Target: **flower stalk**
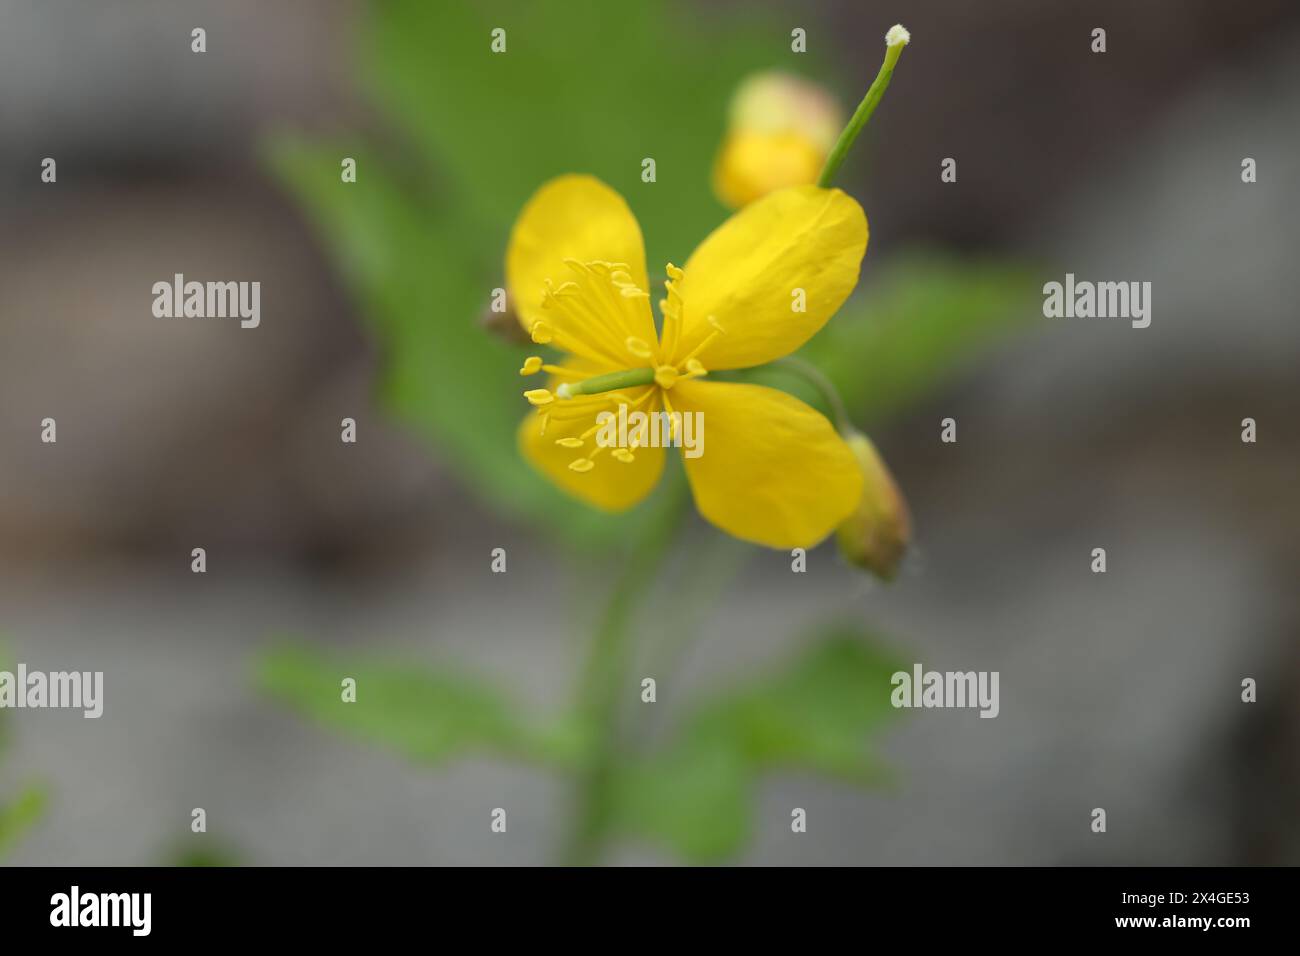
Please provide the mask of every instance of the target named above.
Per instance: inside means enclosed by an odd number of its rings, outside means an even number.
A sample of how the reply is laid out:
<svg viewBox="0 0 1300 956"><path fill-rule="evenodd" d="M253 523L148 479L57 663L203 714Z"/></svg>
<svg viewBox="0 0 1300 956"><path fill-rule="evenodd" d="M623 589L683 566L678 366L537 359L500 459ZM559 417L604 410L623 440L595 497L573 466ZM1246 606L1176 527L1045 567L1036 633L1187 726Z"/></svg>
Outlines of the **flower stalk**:
<svg viewBox="0 0 1300 956"><path fill-rule="evenodd" d="M578 772L576 801L572 826L561 859L566 865L589 866L599 862L611 834L611 790L616 772L621 733L621 708L631 656L631 626L638 598L645 594L668 553L685 514L689 498L682 483L672 485L659 517L632 547L621 574L610 595L589 652L580 681L576 705L579 716L595 732L591 752Z"/></svg>
<svg viewBox="0 0 1300 956"><path fill-rule="evenodd" d="M893 71L903 49L910 41L910 33L897 23L886 35L886 54L878 74L848 123L842 131L823 168L817 186L828 189L854 142L871 117L886 91L892 78Z"/></svg>

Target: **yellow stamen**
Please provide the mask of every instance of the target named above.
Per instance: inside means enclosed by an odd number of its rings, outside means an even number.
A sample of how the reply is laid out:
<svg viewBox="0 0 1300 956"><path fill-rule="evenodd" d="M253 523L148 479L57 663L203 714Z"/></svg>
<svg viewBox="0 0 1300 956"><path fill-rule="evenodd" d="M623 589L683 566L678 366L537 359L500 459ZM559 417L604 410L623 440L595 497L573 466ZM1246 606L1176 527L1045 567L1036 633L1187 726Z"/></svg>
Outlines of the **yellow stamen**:
<svg viewBox="0 0 1300 956"><path fill-rule="evenodd" d="M682 302L680 294L677 290L677 285L684 277L684 272L670 262L665 266L668 278L665 282L666 298L659 303L664 320L662 342L665 356L674 355L678 346L682 322Z"/></svg>
<svg viewBox="0 0 1300 956"><path fill-rule="evenodd" d="M543 364L540 369L551 375L557 377L579 379L583 377L583 373L552 364Z"/></svg>
<svg viewBox="0 0 1300 956"><path fill-rule="evenodd" d="M649 345L642 339L635 337L628 337L625 342L626 349L634 356L643 359L651 357L653 353Z"/></svg>
<svg viewBox="0 0 1300 956"><path fill-rule="evenodd" d="M594 468L594 462L586 458L578 458L571 462L568 467L575 472L582 473L588 472Z"/></svg>
<svg viewBox="0 0 1300 956"><path fill-rule="evenodd" d="M668 365L662 365L657 368L655 372L654 379L657 385L664 390L671 389L679 377L679 372L675 367Z"/></svg>
<svg viewBox="0 0 1300 956"><path fill-rule="evenodd" d="M610 276L615 271L627 272L628 266L622 263L609 263L597 260L586 263L567 257L563 262L582 280L578 287L579 291L566 301L564 313L577 326L572 330L589 346L611 355L618 355L619 351L613 329L608 320L610 311L617 313L624 309L615 295L616 288L626 298L628 289L638 291L635 286L619 287ZM600 308L600 300L604 301L607 309Z"/></svg>
<svg viewBox="0 0 1300 956"><path fill-rule="evenodd" d="M582 447L584 443L583 439L574 437L566 437L555 440L556 445L566 448L577 448Z"/></svg>
<svg viewBox="0 0 1300 956"><path fill-rule="evenodd" d="M554 408L563 410L550 412L557 421L573 421L591 416L592 412L604 406L623 404L628 404L631 409L640 405L653 393L654 389L648 389L635 403L622 393L610 393L591 396L582 396L557 404Z"/></svg>
<svg viewBox="0 0 1300 956"><path fill-rule="evenodd" d="M604 317L590 305L594 292L603 284L597 281L597 271L590 266L568 258L565 263L583 280L579 283L571 280L557 285L549 278L545 279L541 305L552 312L555 325L547 323L542 331L557 348L572 354L581 354L585 351L593 351L613 364L619 361L620 351Z"/></svg>
<svg viewBox="0 0 1300 956"><path fill-rule="evenodd" d="M649 294L634 283L624 264L610 264L611 271L610 278L613 285L618 289L621 296L625 298L648 298Z"/></svg>
<svg viewBox="0 0 1300 956"><path fill-rule="evenodd" d="M519 373L522 377L534 374L543 368L543 363L541 358L536 356L530 356L525 360L524 365L520 368Z"/></svg>
<svg viewBox="0 0 1300 956"><path fill-rule="evenodd" d="M708 324L712 327L712 331L706 336L704 340L691 351L684 361L688 363L711 344L714 340L726 332L713 316L708 316Z"/></svg>
<svg viewBox="0 0 1300 956"><path fill-rule="evenodd" d="M533 342L539 344L548 344L553 340L554 336L553 330L551 326L542 320L536 320L530 328L530 336Z"/></svg>
<svg viewBox="0 0 1300 956"><path fill-rule="evenodd" d="M670 438L674 441L678 441L678 433L680 416L675 412L666 391L661 394L665 409L669 416L670 430Z"/></svg>
<svg viewBox="0 0 1300 956"><path fill-rule="evenodd" d="M534 406L540 407L551 404L554 400L553 394L548 389L531 389L523 393L526 399Z"/></svg>

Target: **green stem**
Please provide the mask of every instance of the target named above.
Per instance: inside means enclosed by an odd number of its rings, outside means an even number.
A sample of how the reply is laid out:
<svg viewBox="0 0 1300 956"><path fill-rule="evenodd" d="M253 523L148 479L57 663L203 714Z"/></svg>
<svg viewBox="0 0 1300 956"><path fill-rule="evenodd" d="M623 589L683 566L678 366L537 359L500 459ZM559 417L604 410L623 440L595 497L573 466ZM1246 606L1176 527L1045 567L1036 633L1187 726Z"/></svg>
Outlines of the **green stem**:
<svg viewBox="0 0 1300 956"><path fill-rule="evenodd" d="M777 359L770 363L774 367L782 368L797 374L814 387L821 394L832 414L838 431L843 435L855 431L845 405L835 386L825 374L813 364L801 358L792 355Z"/></svg>
<svg viewBox="0 0 1300 956"><path fill-rule="evenodd" d="M688 498L684 481L674 480L661 514L631 552L603 612L580 682L577 707L582 722L596 734L589 760L579 772L577 802L574 820L563 858L568 865L589 865L598 862L608 837L611 823L609 791L613 778L619 742L620 704L629 689L623 685L630 653L630 624L637 600L650 588L659 566L668 551L683 515Z"/></svg>
<svg viewBox="0 0 1300 956"><path fill-rule="evenodd" d="M653 647L654 654L648 661L645 673L655 678L659 686L672 686L690 654L708 632L705 626L706 614L717 602L717 597L738 571L752 551L752 547L729 536L712 532L705 535L705 540L689 549L677 574L673 594L681 596L675 601L668 631ZM648 721L641 725L635 740L643 742L653 731L653 724Z"/></svg>
<svg viewBox="0 0 1300 956"><path fill-rule="evenodd" d="M826 161L818 181L818 186L824 188L829 187L857 137L870 118L888 88L894 68L908 39L887 39L885 58L876 77L849 122L844 128ZM894 30L890 30L890 37L894 37Z"/></svg>

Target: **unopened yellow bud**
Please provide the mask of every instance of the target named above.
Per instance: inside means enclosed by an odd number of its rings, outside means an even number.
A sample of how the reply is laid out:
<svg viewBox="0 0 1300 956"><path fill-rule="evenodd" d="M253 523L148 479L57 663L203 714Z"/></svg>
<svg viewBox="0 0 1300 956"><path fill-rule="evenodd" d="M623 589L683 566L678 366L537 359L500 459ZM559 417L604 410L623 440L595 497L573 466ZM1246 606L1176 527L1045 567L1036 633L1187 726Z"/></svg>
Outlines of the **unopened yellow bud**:
<svg viewBox="0 0 1300 956"><path fill-rule="evenodd" d="M854 513L841 524L837 531L837 541L842 555L850 562L869 571L886 582L893 579L910 540L911 522L907 506L891 474L870 440L860 433L851 433L845 440L853 452L863 476L862 496Z"/></svg>
<svg viewBox="0 0 1300 956"><path fill-rule="evenodd" d="M749 77L739 86L731 104L728 131L714 165L713 188L721 202L736 209L776 189L815 182L845 120L836 102L822 87L800 77L778 72L766 72Z"/></svg>

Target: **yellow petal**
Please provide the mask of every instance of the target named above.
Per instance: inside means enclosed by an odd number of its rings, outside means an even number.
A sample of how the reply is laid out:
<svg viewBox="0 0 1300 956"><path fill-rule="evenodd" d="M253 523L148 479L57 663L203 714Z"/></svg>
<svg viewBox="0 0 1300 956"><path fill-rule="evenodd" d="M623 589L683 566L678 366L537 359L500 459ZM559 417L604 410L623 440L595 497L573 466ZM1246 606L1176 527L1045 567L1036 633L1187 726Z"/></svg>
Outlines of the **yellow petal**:
<svg viewBox="0 0 1300 956"><path fill-rule="evenodd" d="M623 511L639 502L653 489L661 474L664 461L663 448L633 448L630 462L615 457L613 448L598 449L597 435L588 436L579 446L574 442L596 423L596 412L609 409L609 405L591 403L591 414L565 421L558 417L579 407L567 401L558 401L548 407L529 414L521 424L517 438L521 453L528 462L561 489L595 507L612 512ZM644 393L645 388L628 391L628 397L634 401ZM545 434L541 434L541 419L544 412L550 415ZM593 462L592 468L582 463Z"/></svg>
<svg viewBox="0 0 1300 956"><path fill-rule="evenodd" d="M735 537L776 548L809 547L819 542L853 511L860 498L863 479L852 452L821 413L784 392L762 386L701 380L680 381L669 393L675 409L703 413L703 448L698 458L683 458L698 509L707 519Z"/></svg>
<svg viewBox="0 0 1300 956"><path fill-rule="evenodd" d="M506 256L506 276L511 304L526 332L531 332L539 320L555 335L552 343L562 350L610 364L612 348L633 337L655 342L654 322L648 298L611 295L595 304L601 321L609 326L600 337L606 347L596 348L597 336L565 328L564 318L542 304L548 279L555 288L578 277L565 260L625 264L627 278L644 292L649 292L642 235L638 223L621 196L599 180L587 175L565 175L545 183L527 202L512 229Z"/></svg>
<svg viewBox="0 0 1300 956"><path fill-rule="evenodd" d="M794 351L825 324L855 287L868 238L867 220L858 203L838 189L801 186L776 191L740 210L706 238L687 261L679 288L683 304L683 328L674 357L679 363L708 336L710 315L726 330L697 356L708 369L742 368L762 364ZM796 295L802 289L802 304Z"/></svg>

